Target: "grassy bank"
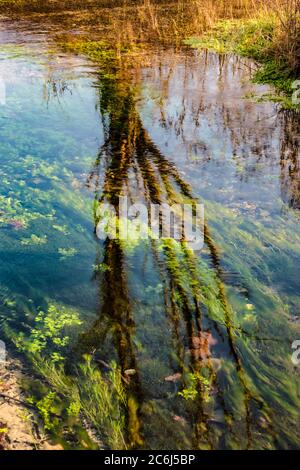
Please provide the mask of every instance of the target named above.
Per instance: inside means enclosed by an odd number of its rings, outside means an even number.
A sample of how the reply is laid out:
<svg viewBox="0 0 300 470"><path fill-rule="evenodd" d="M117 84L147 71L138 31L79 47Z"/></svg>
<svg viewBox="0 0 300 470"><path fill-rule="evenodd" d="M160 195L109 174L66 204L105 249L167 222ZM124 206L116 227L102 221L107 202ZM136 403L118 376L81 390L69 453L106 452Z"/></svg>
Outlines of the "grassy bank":
<svg viewBox="0 0 300 470"><path fill-rule="evenodd" d="M213 50L221 54L234 53L253 59L261 64L254 76L254 82L274 85L277 90L283 94L270 96L273 100L282 102L284 107L299 109L299 104L297 105L295 99L295 81L300 77L300 4L295 0L290 0L286 2L272 2L271 6L259 11L247 18L237 20L233 19L221 20L200 37L188 39L186 43L200 49Z"/></svg>

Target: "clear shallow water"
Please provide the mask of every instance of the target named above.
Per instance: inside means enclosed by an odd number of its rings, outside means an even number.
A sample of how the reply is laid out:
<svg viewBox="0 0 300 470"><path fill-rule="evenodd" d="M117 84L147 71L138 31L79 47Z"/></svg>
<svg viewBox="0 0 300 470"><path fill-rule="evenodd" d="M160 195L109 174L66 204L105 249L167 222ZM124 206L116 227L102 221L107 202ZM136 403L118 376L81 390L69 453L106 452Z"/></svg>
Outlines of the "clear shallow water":
<svg viewBox="0 0 300 470"><path fill-rule="evenodd" d="M300 242L299 215L299 119L279 112L273 103L259 103L251 96L264 94L268 89L249 84L252 64L234 58L221 59L213 54L202 56L190 51L157 51L149 54L147 64L134 70L119 70L117 80L106 70L99 71L83 58L57 52L46 33L36 28L17 31L14 25L1 29L0 75L5 80L6 102L0 109L0 144L1 162L0 215L1 257L0 280L3 311L1 322L30 337L39 307L45 310L51 305L74 310L83 322L74 334L68 353L68 365L76 363L80 354L91 353L97 361L116 360L124 372L135 370L128 383L128 396L131 401L127 422L127 437L132 446L156 449L219 448L299 448L299 369L291 364L292 342L298 338ZM99 242L95 236L94 203L101 198L115 204L120 194L149 202L197 200L205 204L206 224L205 249L195 255L170 244Z"/></svg>

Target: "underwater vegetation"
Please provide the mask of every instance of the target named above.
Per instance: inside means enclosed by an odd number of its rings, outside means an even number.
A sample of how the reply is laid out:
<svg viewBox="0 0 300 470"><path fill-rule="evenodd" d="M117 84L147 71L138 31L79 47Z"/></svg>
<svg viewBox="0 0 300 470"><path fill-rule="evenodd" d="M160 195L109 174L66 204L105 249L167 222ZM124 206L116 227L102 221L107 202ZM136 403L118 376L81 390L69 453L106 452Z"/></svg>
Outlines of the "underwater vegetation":
<svg viewBox="0 0 300 470"><path fill-rule="evenodd" d="M44 312L40 310L34 318L34 325L29 325L27 312L27 322L23 324L23 329L16 334L14 327L17 308L16 302L5 301L2 311L2 330L7 338L14 344L18 352L25 356L29 365L36 374L36 380L29 379L25 387L28 396L27 401L29 405L33 405L37 410L44 428L53 440L58 442L66 448L95 448L96 445L82 427L81 420L87 419L89 424L101 437L101 443L97 443L103 448L126 449L124 434L124 416L125 402L123 386L120 371L114 362L107 366L107 372L103 375L91 361L91 356L85 355L77 365L72 374L66 372L71 343L77 335L76 331L82 323L77 312L60 305L49 305L48 310ZM11 311L9 321L4 321L3 314L9 307ZM9 293L3 292L6 297Z"/></svg>

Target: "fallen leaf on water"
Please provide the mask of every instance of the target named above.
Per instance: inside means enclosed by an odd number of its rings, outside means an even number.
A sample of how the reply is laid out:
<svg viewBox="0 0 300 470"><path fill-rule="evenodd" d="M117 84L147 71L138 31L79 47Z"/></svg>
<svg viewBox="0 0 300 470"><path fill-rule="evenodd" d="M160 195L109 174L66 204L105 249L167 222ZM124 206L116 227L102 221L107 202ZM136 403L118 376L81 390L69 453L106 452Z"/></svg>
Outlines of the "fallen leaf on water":
<svg viewBox="0 0 300 470"><path fill-rule="evenodd" d="M208 358L211 357L211 346L213 346L217 344L217 340L214 338L210 332L201 332L200 331L199 336L195 336L191 338L192 344L192 348L191 346L190 352L195 358L199 360L199 359L203 360Z"/></svg>

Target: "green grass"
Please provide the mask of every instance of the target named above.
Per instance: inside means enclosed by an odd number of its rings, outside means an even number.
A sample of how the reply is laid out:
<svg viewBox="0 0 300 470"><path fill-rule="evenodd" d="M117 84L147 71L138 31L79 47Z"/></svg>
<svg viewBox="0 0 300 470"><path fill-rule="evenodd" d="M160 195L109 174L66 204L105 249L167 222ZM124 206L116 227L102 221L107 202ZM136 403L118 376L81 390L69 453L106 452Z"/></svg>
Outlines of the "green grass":
<svg viewBox="0 0 300 470"><path fill-rule="evenodd" d="M228 54L232 53L253 59L261 64L253 79L256 83L273 85L279 94L275 93L267 96L274 101L281 102L284 108L293 109L299 109L299 105L295 105L292 101L292 96L295 90L292 87L293 83L297 78L295 73L289 66L284 59L277 56L275 51L276 29L278 25L276 16L271 14L267 16L260 15L253 19L241 20L225 20L217 22L215 26L199 38L188 38L185 43L199 49L215 51L220 54Z"/></svg>

